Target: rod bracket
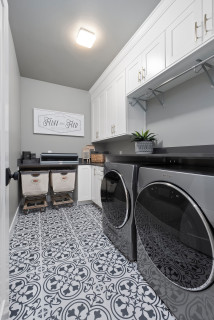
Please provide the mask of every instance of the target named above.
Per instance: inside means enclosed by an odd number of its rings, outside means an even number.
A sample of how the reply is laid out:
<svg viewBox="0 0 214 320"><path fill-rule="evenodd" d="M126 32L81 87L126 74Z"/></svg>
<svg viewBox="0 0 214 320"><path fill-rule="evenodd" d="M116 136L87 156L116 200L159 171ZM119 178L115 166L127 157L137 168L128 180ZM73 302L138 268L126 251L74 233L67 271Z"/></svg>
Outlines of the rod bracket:
<svg viewBox="0 0 214 320"><path fill-rule="evenodd" d="M214 89L214 79L211 75L209 71L209 70L214 68L214 66L206 62L201 64L201 68L203 69L209 80L211 84L211 88L212 86ZM195 60L198 62L202 62L202 60L200 59Z"/></svg>
<svg viewBox="0 0 214 320"><path fill-rule="evenodd" d="M147 101L139 98L133 98L131 99L133 100L129 99L129 103L133 108L137 103L146 113L147 109ZM133 101L134 99L134 103Z"/></svg>
<svg viewBox="0 0 214 320"><path fill-rule="evenodd" d="M161 105L162 106L164 106L164 95L162 91L155 89L149 88L149 89L153 94L154 96Z"/></svg>

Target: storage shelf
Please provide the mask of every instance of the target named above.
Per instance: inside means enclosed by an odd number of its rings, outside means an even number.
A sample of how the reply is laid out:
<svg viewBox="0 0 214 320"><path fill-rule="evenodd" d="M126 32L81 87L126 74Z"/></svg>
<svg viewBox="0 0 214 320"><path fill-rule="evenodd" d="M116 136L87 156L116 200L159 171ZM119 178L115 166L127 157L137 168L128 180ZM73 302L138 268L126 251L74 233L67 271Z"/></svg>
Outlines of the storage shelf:
<svg viewBox="0 0 214 320"><path fill-rule="evenodd" d="M199 58L195 59L195 64L180 72L181 73L173 74L170 78L170 72L173 73L173 70L179 69L179 65L172 70L169 70L167 80L165 80L167 74L167 70L150 81L134 92L128 95L129 103L133 106L138 103L146 112L147 106L147 101L155 97L161 105L164 106L164 93L176 86L204 72L205 72L212 87L214 88L214 78L213 74L211 74L210 70L214 69L214 55L212 55L207 58L203 59Z"/></svg>

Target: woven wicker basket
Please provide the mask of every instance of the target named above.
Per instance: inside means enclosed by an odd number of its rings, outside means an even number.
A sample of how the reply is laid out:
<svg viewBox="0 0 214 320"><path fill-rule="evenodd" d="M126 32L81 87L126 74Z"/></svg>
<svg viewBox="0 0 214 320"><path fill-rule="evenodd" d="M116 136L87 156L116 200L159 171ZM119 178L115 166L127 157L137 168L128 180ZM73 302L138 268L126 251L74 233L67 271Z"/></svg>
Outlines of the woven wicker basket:
<svg viewBox="0 0 214 320"><path fill-rule="evenodd" d="M91 162L94 163L104 163L105 161L105 155L103 154L91 154Z"/></svg>

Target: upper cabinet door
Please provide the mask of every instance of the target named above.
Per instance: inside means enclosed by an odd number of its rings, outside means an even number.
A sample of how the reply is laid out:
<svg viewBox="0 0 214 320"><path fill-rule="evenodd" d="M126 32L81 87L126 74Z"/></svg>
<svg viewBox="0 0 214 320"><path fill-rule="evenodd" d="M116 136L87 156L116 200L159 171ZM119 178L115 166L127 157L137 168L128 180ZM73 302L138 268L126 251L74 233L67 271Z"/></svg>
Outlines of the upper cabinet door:
<svg viewBox="0 0 214 320"><path fill-rule="evenodd" d="M95 141L99 139L100 131L100 97L98 97L94 99L92 103L92 141Z"/></svg>
<svg viewBox="0 0 214 320"><path fill-rule="evenodd" d="M203 0L203 37L204 41L208 40L212 35L213 37L214 31L214 0Z"/></svg>
<svg viewBox="0 0 214 320"><path fill-rule="evenodd" d="M114 84L112 81L112 84L107 87L106 92L106 137L112 137L114 133L113 128L113 127L115 120L115 95Z"/></svg>
<svg viewBox="0 0 214 320"><path fill-rule="evenodd" d="M99 119L99 126L100 124L99 133L99 139L102 139L106 137L106 92L105 90L101 93L100 98L100 102Z"/></svg>
<svg viewBox="0 0 214 320"><path fill-rule="evenodd" d="M115 121L113 125L113 127L114 135L118 135L126 133L126 122L127 118L126 109L126 104L125 85L125 71L124 71L116 78L115 83Z"/></svg>
<svg viewBox="0 0 214 320"><path fill-rule="evenodd" d="M138 88L141 84L142 79L141 60L141 55L138 56L138 57L134 59L126 69L126 92L129 93L133 91Z"/></svg>
<svg viewBox="0 0 214 320"><path fill-rule="evenodd" d="M185 55L189 53L202 43L202 23L201 19L202 5L202 0L193 0L189 7L184 9L183 13L178 16L168 27L166 31L166 65L168 66L180 59L184 57Z"/></svg>
<svg viewBox="0 0 214 320"><path fill-rule="evenodd" d="M166 66L165 57L165 32L164 32L154 41L150 44L144 52L142 58L142 71L141 69L142 74L142 78L146 81L153 77L163 70L164 70L165 66Z"/></svg>

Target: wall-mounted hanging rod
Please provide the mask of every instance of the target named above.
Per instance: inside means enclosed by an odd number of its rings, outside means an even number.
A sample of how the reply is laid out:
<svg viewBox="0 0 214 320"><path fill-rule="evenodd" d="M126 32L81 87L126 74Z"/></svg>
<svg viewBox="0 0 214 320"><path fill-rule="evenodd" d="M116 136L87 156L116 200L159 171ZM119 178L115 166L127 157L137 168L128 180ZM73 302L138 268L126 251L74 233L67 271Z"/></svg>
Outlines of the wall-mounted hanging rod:
<svg viewBox="0 0 214 320"><path fill-rule="evenodd" d="M208 64L208 61L211 61L209 60L214 59L214 55L213 55L208 58L203 60L199 59L196 60L198 63L195 65L191 67L177 75L173 77L162 83L154 89L152 90L157 90L165 85L166 85L171 82L184 75L189 72L195 70L193 71L197 70L197 68L201 66L204 70L203 66L208 65L209 65L210 68L214 68L214 65Z"/></svg>
<svg viewBox="0 0 214 320"><path fill-rule="evenodd" d="M135 103L130 103L133 107L137 102L145 111L147 110L146 101L147 101L153 97L155 97L162 106L164 105L164 97L163 95L164 89L163 87L167 85L177 79L183 76L192 71L196 73L198 73L203 69L207 76L213 88L214 86L214 79L210 73L210 69L214 69L214 64L209 63L209 62L212 58L214 61L214 55L213 55L208 58L203 60L199 59L196 60L197 64L194 65L186 70L175 76L167 80L154 88L145 89L144 93L139 96L136 98L132 97L131 99L135 100ZM169 87L168 85L168 89L164 90L166 91L170 88ZM158 89L162 88L161 90ZM186 77L185 80L187 80Z"/></svg>

